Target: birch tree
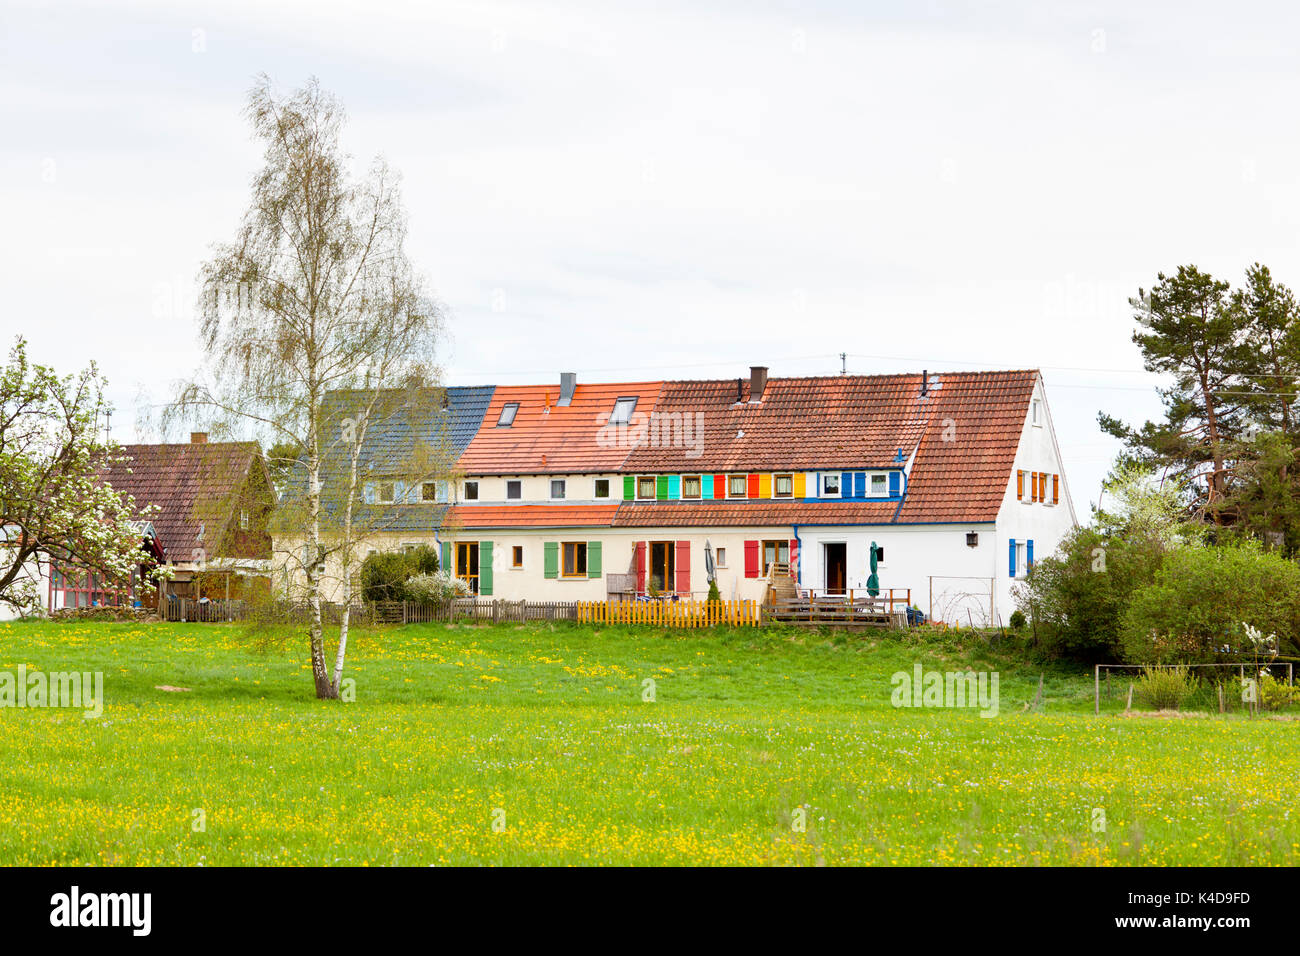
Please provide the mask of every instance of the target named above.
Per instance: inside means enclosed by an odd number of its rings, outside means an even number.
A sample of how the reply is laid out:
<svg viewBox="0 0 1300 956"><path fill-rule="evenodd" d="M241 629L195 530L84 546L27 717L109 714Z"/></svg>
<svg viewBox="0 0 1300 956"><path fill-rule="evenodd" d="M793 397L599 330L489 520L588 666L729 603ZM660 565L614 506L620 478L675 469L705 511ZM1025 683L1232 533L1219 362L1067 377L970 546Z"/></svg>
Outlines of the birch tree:
<svg viewBox="0 0 1300 956"><path fill-rule="evenodd" d="M301 450L301 459L286 463L288 487L274 524L277 535L298 534L303 545L293 559L301 573L309 615L309 652L317 698L339 697L346 654L365 464L362 453L369 431L395 412L427 397L438 381L434 359L442 328L441 313L404 251L407 223L396 174L379 158L361 175L354 174L339 140L346 118L340 103L311 79L302 89L281 97L263 75L251 89L245 113L265 154L234 241L217 246L201 272L200 336L206 359L206 370L181 389L164 419L205 419L215 431L252 431L271 445ZM329 558L342 565L342 614L333 669L327 668L322 583Z"/></svg>

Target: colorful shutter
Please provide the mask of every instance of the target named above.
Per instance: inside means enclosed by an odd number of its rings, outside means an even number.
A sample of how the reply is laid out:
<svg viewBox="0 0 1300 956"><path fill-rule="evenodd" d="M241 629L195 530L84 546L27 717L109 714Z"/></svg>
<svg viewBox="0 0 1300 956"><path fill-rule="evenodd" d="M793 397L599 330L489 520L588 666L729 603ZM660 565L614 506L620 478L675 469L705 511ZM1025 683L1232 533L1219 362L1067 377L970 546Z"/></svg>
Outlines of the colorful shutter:
<svg viewBox="0 0 1300 956"><path fill-rule="evenodd" d="M759 477L759 484L758 497L762 499L768 499L773 497L773 477L769 474L761 474Z"/></svg>
<svg viewBox="0 0 1300 956"><path fill-rule="evenodd" d="M865 472L855 472L853 477L854 479L854 497L861 499L866 497L866 476Z"/></svg>
<svg viewBox="0 0 1300 956"><path fill-rule="evenodd" d="M646 583L646 542L636 542L634 546L634 562L637 581L637 592L644 592Z"/></svg>
<svg viewBox="0 0 1300 956"><path fill-rule="evenodd" d="M635 482L636 480L634 476L624 476L623 483L623 496L624 500L633 500L635 496Z"/></svg>
<svg viewBox="0 0 1300 956"><path fill-rule="evenodd" d="M558 542L544 542L544 577L553 579L558 577L559 560L559 546Z"/></svg>
<svg viewBox="0 0 1300 956"><path fill-rule="evenodd" d="M680 540L676 542L675 566L675 590L680 593L688 593L690 589L690 542L686 540Z"/></svg>
<svg viewBox="0 0 1300 956"><path fill-rule="evenodd" d="M656 498L659 500L666 500L668 496L668 480L667 476L658 476L656 479Z"/></svg>
<svg viewBox="0 0 1300 956"><path fill-rule="evenodd" d="M677 475L668 476L668 490L667 497L672 500L679 500L681 497L681 477Z"/></svg>
<svg viewBox="0 0 1300 956"><path fill-rule="evenodd" d="M744 575L748 578L755 578L759 577L759 542L756 540L748 540L744 542Z"/></svg>
<svg viewBox="0 0 1300 956"><path fill-rule="evenodd" d="M706 474L701 476L701 498L705 500L709 500L714 498L714 476Z"/></svg>
<svg viewBox="0 0 1300 956"><path fill-rule="evenodd" d="M602 542L598 541L589 541L587 544L587 574L588 578L600 578L602 575Z"/></svg>
<svg viewBox="0 0 1300 956"><path fill-rule="evenodd" d="M454 573L454 568L452 564L451 549L451 542L447 541L441 541L441 564L440 569L449 573Z"/></svg>
<svg viewBox="0 0 1300 956"><path fill-rule="evenodd" d="M1059 474L1052 474L1052 504L1059 504L1059 490L1060 478Z"/></svg>
<svg viewBox="0 0 1300 956"><path fill-rule="evenodd" d="M1009 544L1009 576L1014 578L1016 574L1016 539L1010 539Z"/></svg>
<svg viewBox="0 0 1300 956"><path fill-rule="evenodd" d="M889 493L891 497L899 497L901 486L900 477L900 473L896 471L890 471L888 481Z"/></svg>
<svg viewBox="0 0 1300 956"><path fill-rule="evenodd" d="M840 498L853 498L853 483L852 474L848 472L841 473Z"/></svg>
<svg viewBox="0 0 1300 956"><path fill-rule="evenodd" d="M793 493L795 498L802 498L806 497L806 480L807 476L803 473L796 473L794 476L794 486Z"/></svg>
<svg viewBox="0 0 1300 956"><path fill-rule="evenodd" d="M724 499L729 496L729 488L726 480L726 476L722 475L714 475L715 498L720 499Z"/></svg>
<svg viewBox="0 0 1300 956"><path fill-rule="evenodd" d="M1017 500L1024 500L1025 494L1025 472L1022 470L1017 470Z"/></svg>
<svg viewBox="0 0 1300 956"><path fill-rule="evenodd" d="M752 499L761 497L760 492L760 482L759 475L755 474L749 474L747 478L747 497Z"/></svg>
<svg viewBox="0 0 1300 956"><path fill-rule="evenodd" d="M1031 569L1034 561L1034 543L1032 539L1028 539L1026 542L1026 554L1027 570Z"/></svg>
<svg viewBox="0 0 1300 956"><path fill-rule="evenodd" d="M491 596L493 589L493 541L479 541L479 566L478 570L479 582L479 594L483 596Z"/></svg>

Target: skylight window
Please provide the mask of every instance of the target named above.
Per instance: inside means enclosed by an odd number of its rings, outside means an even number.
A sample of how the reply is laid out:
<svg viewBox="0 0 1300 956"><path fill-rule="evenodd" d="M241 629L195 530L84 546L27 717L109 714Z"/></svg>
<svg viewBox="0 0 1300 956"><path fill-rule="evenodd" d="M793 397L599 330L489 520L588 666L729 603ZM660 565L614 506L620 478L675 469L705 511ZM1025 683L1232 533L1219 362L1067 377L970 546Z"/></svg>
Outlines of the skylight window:
<svg viewBox="0 0 1300 956"><path fill-rule="evenodd" d="M616 401L609 420L609 424L628 424L634 411L638 401L637 397L619 397Z"/></svg>
<svg viewBox="0 0 1300 956"><path fill-rule="evenodd" d="M497 427L510 427L515 419L520 403L514 402L504 404L497 423Z"/></svg>

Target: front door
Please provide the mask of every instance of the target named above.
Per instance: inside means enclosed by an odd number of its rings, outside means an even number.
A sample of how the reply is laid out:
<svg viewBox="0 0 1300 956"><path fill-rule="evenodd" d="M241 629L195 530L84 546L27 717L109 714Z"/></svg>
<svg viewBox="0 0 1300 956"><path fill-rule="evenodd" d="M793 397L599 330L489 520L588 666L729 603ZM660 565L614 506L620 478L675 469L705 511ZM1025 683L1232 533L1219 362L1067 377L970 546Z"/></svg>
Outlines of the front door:
<svg viewBox="0 0 1300 956"><path fill-rule="evenodd" d="M673 591L675 585L674 551L675 541L651 541L650 546L650 579L652 587L661 592Z"/></svg>
<svg viewBox="0 0 1300 956"><path fill-rule="evenodd" d="M828 593L841 593L845 592L846 570L846 543L825 543L824 548L825 586Z"/></svg>
<svg viewBox="0 0 1300 956"><path fill-rule="evenodd" d="M472 593L478 594L479 589L478 571L479 565L479 544L475 542L457 542L456 547L456 576L468 582Z"/></svg>

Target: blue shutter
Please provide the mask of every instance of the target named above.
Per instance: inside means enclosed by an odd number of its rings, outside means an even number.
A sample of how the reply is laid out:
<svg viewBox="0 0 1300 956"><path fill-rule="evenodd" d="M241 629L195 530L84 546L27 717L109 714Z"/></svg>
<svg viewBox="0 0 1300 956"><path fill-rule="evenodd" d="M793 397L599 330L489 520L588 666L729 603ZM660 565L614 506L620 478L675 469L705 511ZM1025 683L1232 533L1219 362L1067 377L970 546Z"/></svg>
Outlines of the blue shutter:
<svg viewBox="0 0 1300 956"><path fill-rule="evenodd" d="M854 493L853 497L861 499L866 497L866 476L865 472L856 472L854 475Z"/></svg>
<svg viewBox="0 0 1300 956"><path fill-rule="evenodd" d="M1027 569L1031 569L1034 561L1034 543L1032 539L1028 539L1026 543Z"/></svg>
<svg viewBox="0 0 1300 956"><path fill-rule="evenodd" d="M1016 539L1010 539L1009 544L1009 576L1014 578L1016 573Z"/></svg>
<svg viewBox="0 0 1300 956"><path fill-rule="evenodd" d="M889 484L889 493L891 497L898 497L900 493L900 473L892 470L889 474L888 486Z"/></svg>
<svg viewBox="0 0 1300 956"><path fill-rule="evenodd" d="M677 475L669 476L668 483L668 498L672 500L679 500L681 497L681 478Z"/></svg>
<svg viewBox="0 0 1300 956"><path fill-rule="evenodd" d="M852 474L848 472L843 472L841 476L841 483L840 494L841 498L852 498L853 494Z"/></svg>

